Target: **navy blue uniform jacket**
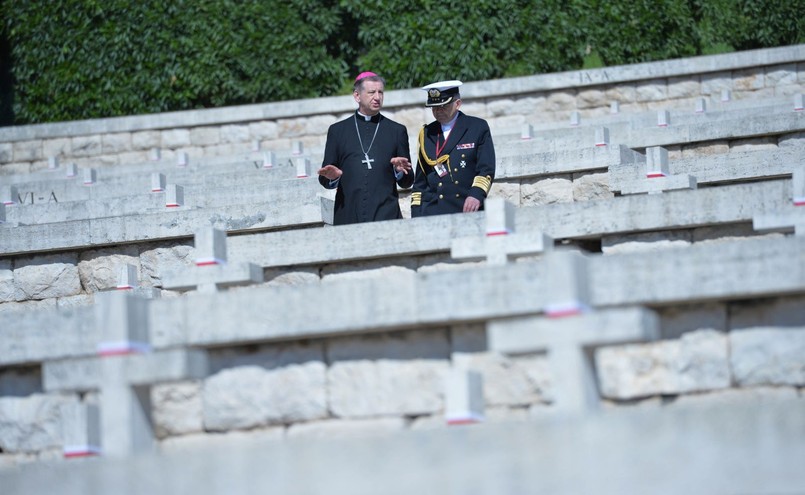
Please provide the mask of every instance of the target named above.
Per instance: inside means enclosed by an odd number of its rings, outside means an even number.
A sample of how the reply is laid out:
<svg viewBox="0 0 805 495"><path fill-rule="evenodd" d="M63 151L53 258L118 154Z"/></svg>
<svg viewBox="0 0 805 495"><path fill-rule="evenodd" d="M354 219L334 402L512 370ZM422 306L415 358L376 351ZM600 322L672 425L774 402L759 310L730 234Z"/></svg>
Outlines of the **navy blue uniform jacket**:
<svg viewBox="0 0 805 495"><path fill-rule="evenodd" d="M471 196L481 201L481 209L492 183L495 172L495 151L489 127L485 120L467 115L459 111L459 115L445 145L440 122L435 121L425 126L420 139L416 172L412 195L411 210L412 217L462 212L465 199ZM449 159L442 164L448 172L445 176L440 177L432 163L437 159L436 152L437 138L440 145L444 144L441 155L449 155Z"/></svg>

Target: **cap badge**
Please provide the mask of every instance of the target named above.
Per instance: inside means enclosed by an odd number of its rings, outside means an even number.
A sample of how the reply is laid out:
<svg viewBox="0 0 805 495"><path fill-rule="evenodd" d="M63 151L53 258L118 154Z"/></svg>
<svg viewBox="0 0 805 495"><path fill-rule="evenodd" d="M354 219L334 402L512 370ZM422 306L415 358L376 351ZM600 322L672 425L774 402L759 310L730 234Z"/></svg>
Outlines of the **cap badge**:
<svg viewBox="0 0 805 495"><path fill-rule="evenodd" d="M439 90L434 88L428 91L428 94L430 98L436 98L440 97L441 94Z"/></svg>

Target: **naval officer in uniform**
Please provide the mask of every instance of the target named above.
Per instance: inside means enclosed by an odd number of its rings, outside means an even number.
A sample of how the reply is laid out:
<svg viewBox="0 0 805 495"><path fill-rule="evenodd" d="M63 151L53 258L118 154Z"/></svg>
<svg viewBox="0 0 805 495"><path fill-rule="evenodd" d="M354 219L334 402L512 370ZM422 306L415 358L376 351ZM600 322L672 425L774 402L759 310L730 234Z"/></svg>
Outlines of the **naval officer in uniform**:
<svg viewBox="0 0 805 495"><path fill-rule="evenodd" d="M454 80L434 83L421 88L427 92L426 106L431 108L435 121L423 127L419 135L417 168L411 198L411 211L412 217L484 210L483 206L493 181L495 172L495 151L488 123L483 119L467 115L460 111L462 101L459 89L461 81Z"/></svg>

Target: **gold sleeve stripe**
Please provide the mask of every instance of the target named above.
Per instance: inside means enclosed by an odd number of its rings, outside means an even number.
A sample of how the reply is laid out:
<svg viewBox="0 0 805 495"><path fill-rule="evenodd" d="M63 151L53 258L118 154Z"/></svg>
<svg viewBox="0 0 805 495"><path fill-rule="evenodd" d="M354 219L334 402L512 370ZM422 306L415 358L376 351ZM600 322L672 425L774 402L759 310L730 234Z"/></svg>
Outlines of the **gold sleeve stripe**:
<svg viewBox="0 0 805 495"><path fill-rule="evenodd" d="M485 194L488 194L492 183L492 179L491 176L476 176L473 181L472 187L477 187L483 190Z"/></svg>
<svg viewBox="0 0 805 495"><path fill-rule="evenodd" d="M420 206L421 204L421 192L415 192L411 194L411 206Z"/></svg>

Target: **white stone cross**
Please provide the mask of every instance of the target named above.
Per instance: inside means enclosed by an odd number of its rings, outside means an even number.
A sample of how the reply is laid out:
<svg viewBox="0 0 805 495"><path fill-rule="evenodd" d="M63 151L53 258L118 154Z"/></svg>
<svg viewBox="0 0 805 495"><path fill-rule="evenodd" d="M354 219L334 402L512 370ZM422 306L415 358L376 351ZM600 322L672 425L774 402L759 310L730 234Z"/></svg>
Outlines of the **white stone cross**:
<svg viewBox="0 0 805 495"><path fill-rule="evenodd" d="M456 425L484 422L484 403L482 375L477 371L458 368L454 368L449 371L446 376L445 405L445 419L448 425Z"/></svg>
<svg viewBox="0 0 805 495"><path fill-rule="evenodd" d="M557 250L546 255L544 259L546 286L550 288L543 311L549 318L560 318L582 314L590 311L592 305L590 301L590 283L588 273L587 258L579 252L568 250Z"/></svg>
<svg viewBox="0 0 805 495"><path fill-rule="evenodd" d="M591 359L592 349L599 346L653 340L659 337L659 326L657 314L644 308L620 308L592 312L575 318L555 319L537 316L492 321L487 324L487 342L490 350L510 354L527 354L547 351L550 369L552 373L553 411L564 414L582 414L599 408L600 400L594 364Z"/></svg>
<svg viewBox="0 0 805 495"><path fill-rule="evenodd" d="M100 390L100 417L87 407L65 412L64 425L69 431L65 436L64 455L70 457L101 453L114 457L123 457L151 450L154 444L154 435L151 417L150 387L155 384L173 381L205 378L208 371L207 355L203 350L175 349L152 352L148 342L149 327L147 301L125 291L110 291L96 294L96 323L107 342L98 343L98 356L49 361L43 364L44 388L47 392Z"/></svg>
<svg viewBox="0 0 805 495"><path fill-rule="evenodd" d="M310 176L311 172L311 166L310 159L306 157L301 157L296 159L296 170L297 178L306 178Z"/></svg>
<svg viewBox="0 0 805 495"><path fill-rule="evenodd" d="M657 194L666 191L692 189L697 189L697 178L687 174L671 175L667 149L660 147L648 147L646 151L646 166L645 179L636 179L629 181L625 181L621 188L621 193L625 195L638 194Z"/></svg>
<svg viewBox="0 0 805 495"><path fill-rule="evenodd" d="M805 236L805 167L799 167L792 172L792 203L790 207L778 212L757 215L753 217L753 227L756 231L763 232L789 232L793 230L796 236Z"/></svg>
<svg viewBox="0 0 805 495"><path fill-rule="evenodd" d="M263 268L255 264L243 262L231 264L227 262L226 235L224 231L210 227L197 232L195 236L195 245L197 256L195 269L184 272L166 274L163 278L163 288L175 290L191 290L197 288L200 293L213 293L228 287L248 285L264 282Z"/></svg>
<svg viewBox="0 0 805 495"><path fill-rule="evenodd" d="M516 208L510 203L501 198L490 198L485 203L486 237L470 237L454 239L451 244L451 257L455 259L470 260L479 260L486 259L489 265L505 265L511 260L519 257L543 253L553 249L553 239L539 231L535 231L524 233L515 233L514 216Z"/></svg>

